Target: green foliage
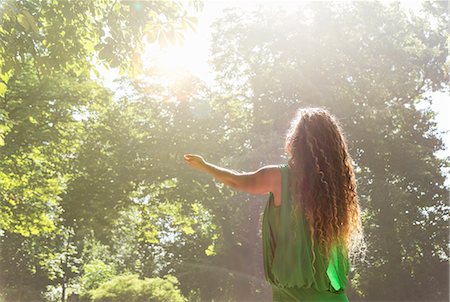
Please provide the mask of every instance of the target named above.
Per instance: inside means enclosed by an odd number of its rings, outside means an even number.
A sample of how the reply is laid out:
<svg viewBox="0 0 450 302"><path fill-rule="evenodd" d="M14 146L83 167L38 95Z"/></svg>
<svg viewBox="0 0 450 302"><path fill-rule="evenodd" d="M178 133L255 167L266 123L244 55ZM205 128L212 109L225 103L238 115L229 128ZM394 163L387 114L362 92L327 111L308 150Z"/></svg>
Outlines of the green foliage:
<svg viewBox="0 0 450 302"><path fill-rule="evenodd" d="M100 260L92 260L84 265L82 276L80 280L81 287L83 292L87 292L90 290L98 288L100 284L105 282L111 280L116 273L114 266L107 264Z"/></svg>
<svg viewBox="0 0 450 302"><path fill-rule="evenodd" d="M83 125L75 120L75 115L80 107L89 107L89 100L95 97L100 105L102 99L108 94L95 83L83 80L72 82L65 74L57 74L43 79L39 79L31 66L25 66L21 75L11 79L9 84L11 88L6 94L4 100L4 128L7 134L3 139L4 143L0 157L1 161L0 183L2 187L2 198L5 202L0 205L2 209L0 225L2 229L19 233L26 236L35 235L42 231L49 232L54 230L54 220L50 218L58 213L60 198L72 176L71 165L80 145Z"/></svg>
<svg viewBox="0 0 450 302"><path fill-rule="evenodd" d="M8 301L35 300L49 286L55 295L67 296L69 286L75 286L72 281L84 271L79 270L86 228L81 228L77 213L85 203L89 205L96 203L97 195L109 190L118 193L107 196L117 203L126 200L133 187L129 180L121 178L128 171L122 170L116 182L121 184L115 189L107 176L100 178L105 183L93 183L99 190L91 193L88 187L77 187L81 179L95 179L96 175L84 176L94 170L109 173L101 168L84 171L78 160L88 158L108 161L109 152L100 153L103 157L97 157L85 148L92 146L93 133L103 128L98 120L112 103L111 94L97 83L90 80L91 74L97 72L98 60L108 67L120 67L123 73L131 69L133 53L143 42L146 34L168 31L176 31L176 37L166 36L164 43L179 39L183 22L191 26L196 22L181 3L169 1L155 3L128 1L59 1L7 0L0 3L0 185L2 189L0 196L0 261L2 269L0 291L5 294ZM93 219L104 216L105 209L102 204L95 208ZM100 235L102 227L92 228ZM96 164L92 161L86 161L89 167ZM199 8L196 0L191 4ZM97 226L105 220L99 219Z"/></svg>
<svg viewBox="0 0 450 302"><path fill-rule="evenodd" d="M176 278L172 276L166 276L163 278L151 278L139 279L137 275L124 275L114 277L112 280L103 284L98 288L91 291L92 302L120 302L124 301L137 302L153 301L168 302L182 302L186 300L177 287L178 282Z"/></svg>

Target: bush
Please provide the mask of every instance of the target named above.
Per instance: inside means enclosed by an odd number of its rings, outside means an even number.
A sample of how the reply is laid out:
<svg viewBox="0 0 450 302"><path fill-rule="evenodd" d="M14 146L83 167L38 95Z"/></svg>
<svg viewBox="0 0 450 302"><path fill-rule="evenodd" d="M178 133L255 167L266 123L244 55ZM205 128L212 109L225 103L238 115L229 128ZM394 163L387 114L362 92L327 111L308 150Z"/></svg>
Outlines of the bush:
<svg viewBox="0 0 450 302"><path fill-rule="evenodd" d="M121 302L125 301L130 302L185 302L186 298L181 293L177 287L178 281L174 276L166 276L163 278L151 278L139 279L137 275L122 275L120 276L116 276L111 280L102 284L97 288L90 291L90 296L93 302Z"/></svg>
<svg viewBox="0 0 450 302"><path fill-rule="evenodd" d="M100 286L100 284L104 283L112 279L116 272L114 266L107 264L100 260L93 260L84 266L82 278L80 280L82 291L83 293L95 289Z"/></svg>

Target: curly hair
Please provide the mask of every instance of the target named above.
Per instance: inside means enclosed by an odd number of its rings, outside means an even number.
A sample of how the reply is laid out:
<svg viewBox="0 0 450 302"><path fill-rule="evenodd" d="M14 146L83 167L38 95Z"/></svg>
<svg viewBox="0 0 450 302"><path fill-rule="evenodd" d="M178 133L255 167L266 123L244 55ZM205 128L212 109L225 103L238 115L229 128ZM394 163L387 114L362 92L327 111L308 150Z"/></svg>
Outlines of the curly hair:
<svg viewBox="0 0 450 302"><path fill-rule="evenodd" d="M342 129L335 117L330 114L325 108L303 108L298 110L296 116L292 121L286 137L285 150L289 156L288 163L294 181L290 182L290 191L298 202L295 203L298 210L299 206L304 212L308 223L312 241L313 264L315 260L314 245L316 239L319 243L319 252L325 256L328 263L331 249L334 244L342 246L346 254L353 260L355 255L364 256L364 250L365 246L356 187L356 182L351 159Z"/></svg>

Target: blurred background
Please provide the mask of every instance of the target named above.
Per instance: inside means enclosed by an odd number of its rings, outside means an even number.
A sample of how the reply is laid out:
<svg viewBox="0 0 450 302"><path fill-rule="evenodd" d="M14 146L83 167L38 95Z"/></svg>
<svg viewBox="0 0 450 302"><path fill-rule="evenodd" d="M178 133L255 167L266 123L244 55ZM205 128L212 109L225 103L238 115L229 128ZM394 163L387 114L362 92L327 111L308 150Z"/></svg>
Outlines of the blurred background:
<svg viewBox="0 0 450 302"><path fill-rule="evenodd" d="M289 123L298 107L324 106L338 118L344 128L355 167L364 229L368 246L366 260L352 264L347 291L350 301L449 301L449 211L450 163L449 32L449 6L447 1L410 2L378 1L299 2L245 1L3 0L0 7L0 301L271 301L271 290L264 278L261 241L261 216L268 196L255 196L230 189L184 164L182 156L186 153L201 154L207 161L238 171L254 171L264 165L287 163L283 145Z"/></svg>

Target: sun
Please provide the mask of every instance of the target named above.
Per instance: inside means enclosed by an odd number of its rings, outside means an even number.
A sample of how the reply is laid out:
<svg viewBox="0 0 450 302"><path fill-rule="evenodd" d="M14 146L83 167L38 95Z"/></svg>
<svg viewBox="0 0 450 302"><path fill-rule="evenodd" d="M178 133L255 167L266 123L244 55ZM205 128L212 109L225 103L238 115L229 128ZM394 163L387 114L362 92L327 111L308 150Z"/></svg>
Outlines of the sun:
<svg viewBox="0 0 450 302"><path fill-rule="evenodd" d="M156 42L152 43L144 42L144 47L139 59L142 66L142 72L144 75L161 77L170 81L178 79L179 77L187 74L193 76L203 79L208 78L210 73L210 67L207 62L208 56L209 37L198 32L187 32L184 37L183 41L163 46Z"/></svg>
<svg viewBox="0 0 450 302"><path fill-rule="evenodd" d="M161 76L172 77L180 72L193 69L192 68L189 63L192 59L193 55L187 48L185 45L181 46L172 45L166 47L162 47L157 43L152 43L146 45L140 59L142 63L143 72L147 72L154 73Z"/></svg>
<svg viewBox="0 0 450 302"><path fill-rule="evenodd" d="M203 53L209 48L199 41L202 37L196 34L186 35L183 41L162 46L158 41L151 43L145 42L141 52L135 57L139 70L136 78L143 87L149 89L155 84L163 88L164 100L169 101L185 101L190 99L202 91L202 89L205 85L204 79L209 77L210 73L207 61L207 54Z"/></svg>

